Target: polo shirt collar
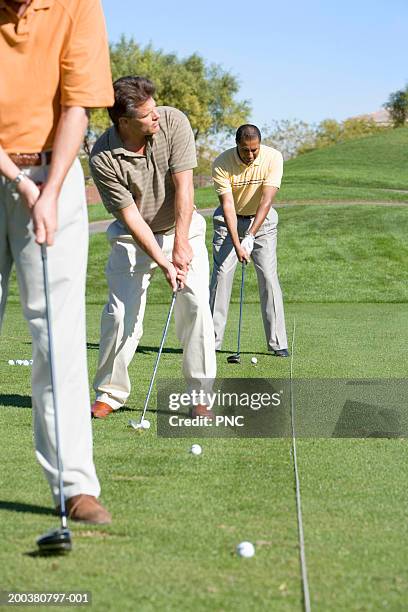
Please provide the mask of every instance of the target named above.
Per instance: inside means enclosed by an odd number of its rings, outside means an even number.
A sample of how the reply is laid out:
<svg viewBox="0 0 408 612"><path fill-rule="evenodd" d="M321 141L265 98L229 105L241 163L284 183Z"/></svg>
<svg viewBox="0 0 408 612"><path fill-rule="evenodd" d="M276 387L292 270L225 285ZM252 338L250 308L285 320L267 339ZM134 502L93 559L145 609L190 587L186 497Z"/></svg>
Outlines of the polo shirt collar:
<svg viewBox="0 0 408 612"><path fill-rule="evenodd" d="M256 159L250 164L249 165L244 163L239 156L238 153L237 147L235 147L234 150L234 156L237 163L242 166L246 168L252 167L259 166L261 162L260 163L261 150L259 153Z"/></svg>
<svg viewBox="0 0 408 612"><path fill-rule="evenodd" d="M55 0L32 0L32 1L27 10L26 14L26 16L28 11L33 10L37 10L49 8L51 7L54 1ZM3 8L11 8L9 4L8 4L6 0L0 0L0 9Z"/></svg>
<svg viewBox="0 0 408 612"><path fill-rule="evenodd" d="M108 139L109 137L109 145L113 155L124 155L128 157L133 157L138 158L143 157L150 158L152 150L152 137L147 137L146 142L146 154L145 156L135 152L126 149L120 136L114 125L109 129Z"/></svg>
<svg viewBox="0 0 408 612"><path fill-rule="evenodd" d="M7 21L2 28L3 35L6 41L10 45L14 45L26 42L29 37L32 20L36 11L50 8L55 0L33 0L22 17L18 17L15 11L4 0L0 0L0 10L7 10Z"/></svg>

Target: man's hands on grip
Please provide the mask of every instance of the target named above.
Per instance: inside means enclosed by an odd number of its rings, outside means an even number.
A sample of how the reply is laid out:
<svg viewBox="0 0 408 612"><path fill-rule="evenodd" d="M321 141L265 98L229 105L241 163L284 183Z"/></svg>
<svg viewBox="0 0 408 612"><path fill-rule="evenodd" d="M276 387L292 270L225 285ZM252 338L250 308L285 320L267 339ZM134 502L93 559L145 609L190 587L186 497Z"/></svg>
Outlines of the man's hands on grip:
<svg viewBox="0 0 408 612"><path fill-rule="evenodd" d="M167 262L167 264L161 267L166 279L172 290L174 292L183 288L185 283L185 279L186 273L175 268L172 262Z"/></svg>
<svg viewBox="0 0 408 612"><path fill-rule="evenodd" d="M192 260L193 256L193 252L190 244L188 239L180 239L176 236L173 249L172 258L172 262L177 274L177 281L181 289L183 288L185 283L185 279L189 269L189 266Z"/></svg>
<svg viewBox="0 0 408 612"><path fill-rule="evenodd" d="M46 243L50 247L54 241L54 237L57 227L57 201L58 195L52 192L43 191L42 185L38 185L32 180L26 176L18 185L17 189L30 213L33 220L35 237L38 244Z"/></svg>
<svg viewBox="0 0 408 612"><path fill-rule="evenodd" d="M247 234L242 241L242 242L235 246L236 253L240 263L244 262L249 263L251 254L254 247L254 242L255 240L253 234Z"/></svg>
<svg viewBox="0 0 408 612"><path fill-rule="evenodd" d="M241 243L241 246L248 254L250 256L254 247L255 237L251 234L246 234L244 238Z"/></svg>

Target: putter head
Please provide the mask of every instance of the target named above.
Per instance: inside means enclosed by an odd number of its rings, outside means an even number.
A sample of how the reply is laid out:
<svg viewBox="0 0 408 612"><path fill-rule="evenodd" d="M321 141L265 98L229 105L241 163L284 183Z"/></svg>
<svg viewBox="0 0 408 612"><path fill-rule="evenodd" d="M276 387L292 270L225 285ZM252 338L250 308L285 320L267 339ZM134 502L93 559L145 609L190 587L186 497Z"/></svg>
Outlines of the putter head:
<svg viewBox="0 0 408 612"><path fill-rule="evenodd" d="M129 427L130 427L136 430L141 430L143 429L141 423L139 423L134 420L130 419L128 422Z"/></svg>
<svg viewBox="0 0 408 612"><path fill-rule="evenodd" d="M72 550L72 544L71 533L69 529L60 527L62 528L51 530L37 539L37 543L40 553L49 555L56 554L63 554Z"/></svg>
<svg viewBox="0 0 408 612"><path fill-rule="evenodd" d="M236 353L227 357L227 362L230 364L240 364L240 354Z"/></svg>

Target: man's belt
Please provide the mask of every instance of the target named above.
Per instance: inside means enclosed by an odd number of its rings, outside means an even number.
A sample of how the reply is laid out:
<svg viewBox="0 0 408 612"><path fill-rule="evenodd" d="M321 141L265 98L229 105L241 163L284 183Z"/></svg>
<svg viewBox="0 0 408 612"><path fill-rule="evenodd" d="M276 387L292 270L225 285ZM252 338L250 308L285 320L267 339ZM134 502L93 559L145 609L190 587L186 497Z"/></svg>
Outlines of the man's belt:
<svg viewBox="0 0 408 612"><path fill-rule="evenodd" d="M241 215L237 214L238 219L239 218L246 219L251 219L255 217L255 215Z"/></svg>
<svg viewBox="0 0 408 612"><path fill-rule="evenodd" d="M46 152L32 153L8 153L8 155L13 162L20 168L32 166L36 166L47 165L51 162L52 154L51 150Z"/></svg>

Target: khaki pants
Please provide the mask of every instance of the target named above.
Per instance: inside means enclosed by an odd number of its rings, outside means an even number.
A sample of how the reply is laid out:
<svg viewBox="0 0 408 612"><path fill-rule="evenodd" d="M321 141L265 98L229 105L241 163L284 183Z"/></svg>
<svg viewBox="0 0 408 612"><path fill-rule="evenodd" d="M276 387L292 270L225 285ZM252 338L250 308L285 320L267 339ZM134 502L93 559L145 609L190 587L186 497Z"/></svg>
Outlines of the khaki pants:
<svg viewBox="0 0 408 612"><path fill-rule="evenodd" d="M93 382L97 400L107 403L114 409L118 409L125 404L131 390L128 368L143 333L143 321L148 287L157 265L133 240L131 236L123 234L123 227L117 222L113 222L109 227L107 232L112 248L106 271L109 288L109 297L102 314L101 325L101 333L98 368ZM194 211L189 234L189 241L193 251L193 258L186 279L185 288L177 294L174 310L176 332L183 348L183 372L189 390L211 390L211 382L216 376L216 365L213 324L208 302L209 295L208 291L209 269L208 256L205 244L205 219ZM174 235L157 234L156 239L166 257L171 260L174 239ZM169 288L169 304L171 295Z"/></svg>
<svg viewBox="0 0 408 612"><path fill-rule="evenodd" d="M66 498L82 493L98 496L100 491L92 456L92 437L86 353L85 320L85 285L88 243L88 228L83 173L77 159L68 173L63 185L58 204L58 229L54 245L48 248L48 262L52 312L61 448L63 467L64 494ZM16 190L5 178L0 177L0 323L5 309L9 276L14 261L24 315L28 323L32 338L32 398L36 454L52 490L54 501L58 503L58 477L56 457L53 403L48 356L48 343L42 263L40 248L35 242L30 217ZM26 168L25 173L38 182L43 182L46 178L48 166Z"/></svg>
<svg viewBox="0 0 408 612"><path fill-rule="evenodd" d="M276 210L271 208L264 222L255 237L255 243L251 256L257 275L261 309L267 345L269 350L287 349L287 341L282 294L278 277L276 252L278 216ZM227 319L234 275L238 260L229 232L224 219L222 208L218 207L214 213L213 220L214 227L213 246L213 256L214 264L210 287L210 305L213 317L216 341L216 350L221 348ZM238 218L238 234L242 239L254 220Z"/></svg>

